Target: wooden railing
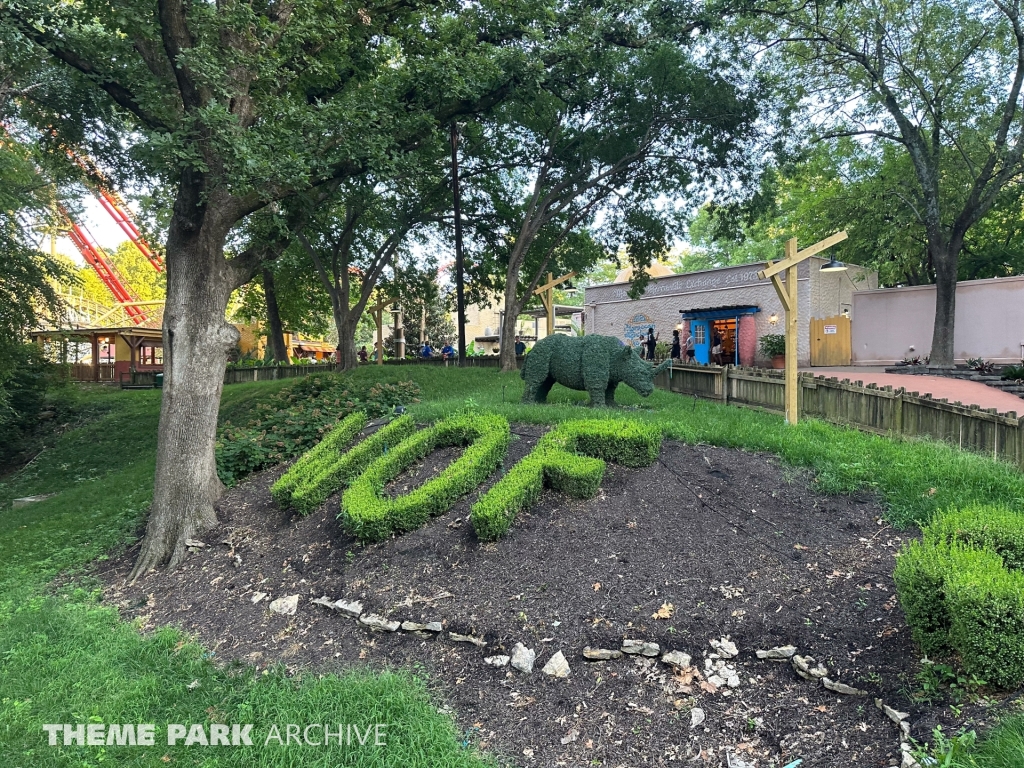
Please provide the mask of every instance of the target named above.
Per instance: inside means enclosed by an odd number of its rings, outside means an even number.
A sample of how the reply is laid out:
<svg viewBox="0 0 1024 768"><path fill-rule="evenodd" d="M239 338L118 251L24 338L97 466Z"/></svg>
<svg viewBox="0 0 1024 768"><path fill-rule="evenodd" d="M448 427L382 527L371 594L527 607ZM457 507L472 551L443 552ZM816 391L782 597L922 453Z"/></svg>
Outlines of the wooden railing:
<svg viewBox="0 0 1024 768"><path fill-rule="evenodd" d="M985 454L1024 467L1024 417L1018 417L1017 412L997 413L996 409L983 409L978 406L933 399L930 395L844 379L800 373L799 412L802 417L812 417L878 434L928 437L944 441L963 449ZM662 389L730 404L782 412L784 407L784 372L774 370L726 366L677 365L656 377L655 384Z"/></svg>
<svg viewBox="0 0 1024 768"><path fill-rule="evenodd" d="M113 363L101 363L98 365L98 377L96 370L97 366L87 363L66 363L67 375L71 381L82 382L92 382L96 381L107 383L115 381L115 368Z"/></svg>

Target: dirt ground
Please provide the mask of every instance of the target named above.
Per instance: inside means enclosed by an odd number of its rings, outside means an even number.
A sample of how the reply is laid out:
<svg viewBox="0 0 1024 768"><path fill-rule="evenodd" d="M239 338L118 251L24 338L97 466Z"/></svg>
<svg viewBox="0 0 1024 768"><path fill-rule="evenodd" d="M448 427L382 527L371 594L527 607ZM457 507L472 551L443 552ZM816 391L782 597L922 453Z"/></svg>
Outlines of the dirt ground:
<svg viewBox="0 0 1024 768"><path fill-rule="evenodd" d="M882 523L882 510L870 496L830 497L815 493L810 476L783 466L775 457L666 441L657 465L633 471L609 464L598 497L583 502L548 492L498 543L480 544L466 519L475 494L420 530L374 545L360 546L339 525L337 496L308 518L294 518L273 505L268 489L284 468L257 474L227 493L218 507L222 523L178 571L150 575L130 588L123 583L136 549L104 565L108 599L145 626L176 625L215 651L218 659L334 672L356 667L424 669L434 682L439 705L450 709L466 739L510 764L522 766L659 766L683 763L713 767L778 768L802 757L802 768L899 765L899 729L873 705L876 697L911 715L914 737L926 739L937 722L956 730L949 707L929 709L909 699L919 664L891 582L894 557L907 535ZM377 632L311 601L321 597L362 601L366 610L400 620L444 622L441 636ZM789 663L756 659L755 650L790 645L827 666L829 678L868 692L864 697L840 695L798 677ZM654 657L585 661L584 647L618 649L625 638L646 641L693 655L693 668L677 673ZM724 636L737 645L736 687L709 685L705 659ZM434 475L458 455L453 449L437 452L394 482L387 492L401 492ZM520 642L538 652L533 674L487 665L484 657L508 654ZM530 451L543 429L517 425L505 469ZM541 673L541 667L560 650L572 669L564 680ZM270 614L270 600L294 594L301 596L296 616ZM983 726L991 710L968 703L959 717ZM451 640L449 631L479 637L486 647Z"/></svg>

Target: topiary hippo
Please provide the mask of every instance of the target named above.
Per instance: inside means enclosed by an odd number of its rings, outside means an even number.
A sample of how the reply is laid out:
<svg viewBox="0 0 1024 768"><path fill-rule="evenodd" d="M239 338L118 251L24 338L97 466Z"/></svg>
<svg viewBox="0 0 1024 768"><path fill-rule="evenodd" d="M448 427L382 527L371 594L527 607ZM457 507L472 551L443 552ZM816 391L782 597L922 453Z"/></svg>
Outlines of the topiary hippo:
<svg viewBox="0 0 1024 768"><path fill-rule="evenodd" d="M634 348L624 345L615 337L596 335L580 337L556 334L544 338L535 345L524 361L520 374L526 383L522 402L545 402L551 388L556 382L571 389L589 392L592 406L615 406L614 394L618 383L625 383L643 397L649 396L654 388L654 376L671 365L671 360L654 367L640 358Z"/></svg>

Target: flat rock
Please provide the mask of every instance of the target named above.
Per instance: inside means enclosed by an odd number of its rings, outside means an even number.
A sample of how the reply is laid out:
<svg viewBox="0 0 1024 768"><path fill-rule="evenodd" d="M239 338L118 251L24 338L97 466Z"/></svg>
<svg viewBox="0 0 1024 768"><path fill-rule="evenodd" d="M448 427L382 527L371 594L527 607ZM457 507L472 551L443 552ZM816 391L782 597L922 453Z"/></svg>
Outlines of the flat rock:
<svg viewBox="0 0 1024 768"><path fill-rule="evenodd" d="M729 676L726 681L727 686L734 689L739 687L741 683L740 677L734 674Z"/></svg>
<svg viewBox="0 0 1024 768"><path fill-rule="evenodd" d="M817 664L815 659L810 656L806 656L794 655L791 660L791 664L798 675L803 678L810 681L818 681L828 676L828 669L821 664Z"/></svg>
<svg viewBox="0 0 1024 768"><path fill-rule="evenodd" d="M904 713L897 710L884 704L881 699L874 699L877 708L881 710L887 717L895 723L899 724L903 721L909 719L909 713Z"/></svg>
<svg viewBox="0 0 1024 768"><path fill-rule="evenodd" d="M691 709L691 729L696 728L703 724L706 719L706 714L703 709L695 707L696 708Z"/></svg>
<svg viewBox="0 0 1024 768"><path fill-rule="evenodd" d="M622 652L628 654L637 654L650 657L658 656L660 653L660 646L656 643L628 639L623 641L621 648Z"/></svg>
<svg viewBox="0 0 1024 768"><path fill-rule="evenodd" d="M449 632L450 639L455 642L463 642L472 644L478 647L484 647L487 645L486 641L475 636L461 634L453 632Z"/></svg>
<svg viewBox="0 0 1024 768"><path fill-rule="evenodd" d="M333 603L332 608L337 611L343 614L357 619L363 612L363 604L359 601L347 601L343 599L339 599Z"/></svg>
<svg viewBox="0 0 1024 768"><path fill-rule="evenodd" d="M319 598L312 600L311 603L315 605L319 605L325 607L329 609L334 610L334 602L330 598L325 595Z"/></svg>
<svg viewBox="0 0 1024 768"><path fill-rule="evenodd" d="M506 655L495 655L493 656L485 657L484 662L492 667L501 668L507 666L510 661L510 657Z"/></svg>
<svg viewBox="0 0 1024 768"><path fill-rule="evenodd" d="M621 658L623 654L618 650L614 650L599 648L592 648L588 646L584 648L583 653L584 658L591 660L609 660Z"/></svg>
<svg viewBox="0 0 1024 768"><path fill-rule="evenodd" d="M440 633L442 630L441 622L437 621L424 623L420 623L409 621L403 621L401 625L401 630L412 632L425 632Z"/></svg>
<svg viewBox="0 0 1024 768"><path fill-rule="evenodd" d="M199 540L193 539L186 539L185 544L186 547L199 548L204 548L208 545L204 542Z"/></svg>
<svg viewBox="0 0 1024 768"><path fill-rule="evenodd" d="M679 651L672 651L666 653L661 657L661 661L674 667L680 669L691 666L692 659L689 654Z"/></svg>
<svg viewBox="0 0 1024 768"><path fill-rule="evenodd" d="M400 622L391 620L376 614L366 614L359 617L359 622L373 630L378 631L393 632L398 630L400 626Z"/></svg>
<svg viewBox="0 0 1024 768"><path fill-rule="evenodd" d="M737 646L729 638L722 638L718 641L712 640L710 643L722 658L735 658L739 653Z"/></svg>
<svg viewBox="0 0 1024 768"><path fill-rule="evenodd" d="M841 694L855 696L866 696L867 692L853 687L837 681L832 681L827 677L823 677L821 681L824 687L834 692Z"/></svg>
<svg viewBox="0 0 1024 768"><path fill-rule="evenodd" d="M267 593L263 592L257 592L252 595L250 599L253 604L257 604L267 597Z"/></svg>
<svg viewBox="0 0 1024 768"><path fill-rule="evenodd" d="M299 595L293 595L277 599L271 602L269 606L270 612L282 615L293 615L296 613L299 601Z"/></svg>
<svg viewBox="0 0 1024 768"><path fill-rule="evenodd" d="M42 501L50 498L56 495L55 493L50 493L46 494L43 494L12 499L12 508L18 508Z"/></svg>
<svg viewBox="0 0 1024 768"><path fill-rule="evenodd" d="M525 673L532 673L535 660L536 660L536 652L520 643L517 643L513 649L511 659L511 664L513 668Z"/></svg>
<svg viewBox="0 0 1024 768"><path fill-rule="evenodd" d="M712 674L707 678L707 682L717 688L721 688L726 686L727 680L716 674Z"/></svg>
<svg viewBox="0 0 1024 768"><path fill-rule="evenodd" d="M790 659L795 655L797 648L791 645L787 645L769 649L756 651L756 655L758 659L766 660L783 661Z"/></svg>
<svg viewBox="0 0 1024 768"><path fill-rule="evenodd" d="M570 667L562 652L558 651L547 662L542 669L542 673L559 678L565 678L569 676L570 672Z"/></svg>

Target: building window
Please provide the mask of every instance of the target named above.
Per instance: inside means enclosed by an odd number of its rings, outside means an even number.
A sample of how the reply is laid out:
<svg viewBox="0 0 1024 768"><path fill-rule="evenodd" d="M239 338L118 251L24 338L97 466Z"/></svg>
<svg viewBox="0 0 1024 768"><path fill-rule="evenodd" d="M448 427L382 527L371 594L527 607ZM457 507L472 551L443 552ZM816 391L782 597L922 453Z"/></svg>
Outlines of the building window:
<svg viewBox="0 0 1024 768"><path fill-rule="evenodd" d="M702 324L696 324L694 328L694 343L697 345L702 345L706 344L706 325Z"/></svg>

